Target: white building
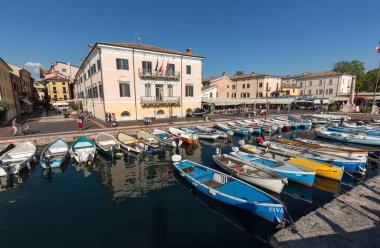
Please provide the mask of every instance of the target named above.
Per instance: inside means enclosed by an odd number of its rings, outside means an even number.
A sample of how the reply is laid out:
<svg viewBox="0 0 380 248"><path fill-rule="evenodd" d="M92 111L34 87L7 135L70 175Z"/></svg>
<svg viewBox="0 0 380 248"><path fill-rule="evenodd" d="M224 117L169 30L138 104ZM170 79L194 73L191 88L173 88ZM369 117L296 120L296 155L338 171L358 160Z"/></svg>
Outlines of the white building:
<svg viewBox="0 0 380 248"><path fill-rule="evenodd" d="M351 87L355 87L356 76L346 74L333 71L324 71L326 72L308 73L300 75L295 75L283 77L281 82L286 84L295 85L300 87L300 95L307 95L312 96L318 98L326 98L333 99L338 97L343 94L348 95L351 91Z"/></svg>

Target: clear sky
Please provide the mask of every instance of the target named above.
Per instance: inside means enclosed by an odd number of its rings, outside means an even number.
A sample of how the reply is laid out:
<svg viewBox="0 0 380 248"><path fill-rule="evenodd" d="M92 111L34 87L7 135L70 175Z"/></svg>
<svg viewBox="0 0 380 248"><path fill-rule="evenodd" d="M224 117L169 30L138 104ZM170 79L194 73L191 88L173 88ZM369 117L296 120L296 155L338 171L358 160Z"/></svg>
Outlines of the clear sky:
<svg viewBox="0 0 380 248"><path fill-rule="evenodd" d="M242 70L247 73L253 72L280 75L329 70L336 61L357 59L364 62L367 70L376 68L380 58L375 49L380 40L380 0L320 0L316 1L302 0L214 1L200 0L185 1L145 0L110 0L106 1L92 0L66 0L62 1L46 0L1 0L0 21L2 29L0 33L0 55L6 62L17 65L27 65L32 70L38 70L40 64L46 69L55 61L63 61L78 65L81 58L85 57L88 51L87 45L98 41L133 42L135 34L140 34L142 39L141 43L175 50L184 51L188 47L192 48L193 53L205 56L203 76L218 75L225 71L230 75L237 70Z"/></svg>

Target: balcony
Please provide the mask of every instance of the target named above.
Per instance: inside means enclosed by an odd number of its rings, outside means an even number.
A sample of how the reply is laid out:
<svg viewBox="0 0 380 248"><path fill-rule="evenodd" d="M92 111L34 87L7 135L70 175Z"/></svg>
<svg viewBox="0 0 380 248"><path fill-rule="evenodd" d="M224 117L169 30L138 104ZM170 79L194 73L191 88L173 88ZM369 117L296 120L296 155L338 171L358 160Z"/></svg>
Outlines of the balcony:
<svg viewBox="0 0 380 248"><path fill-rule="evenodd" d="M145 105L154 104L180 104L180 97L178 96L160 96L162 97L156 96L141 96L141 101L140 99L141 104Z"/></svg>
<svg viewBox="0 0 380 248"><path fill-rule="evenodd" d="M166 79L179 80L180 78L180 72L178 71L172 71L164 72L154 71L142 69L140 68L138 72L139 73L139 77L144 78L153 78Z"/></svg>

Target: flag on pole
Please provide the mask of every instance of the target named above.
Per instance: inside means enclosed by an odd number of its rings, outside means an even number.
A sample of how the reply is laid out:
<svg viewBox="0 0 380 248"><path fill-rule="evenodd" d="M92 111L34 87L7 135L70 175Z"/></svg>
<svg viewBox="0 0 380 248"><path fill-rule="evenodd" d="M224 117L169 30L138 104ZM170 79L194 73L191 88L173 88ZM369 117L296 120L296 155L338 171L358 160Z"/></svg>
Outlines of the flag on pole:
<svg viewBox="0 0 380 248"><path fill-rule="evenodd" d="M158 58L157 60L155 70L157 73L158 69Z"/></svg>
<svg viewBox="0 0 380 248"><path fill-rule="evenodd" d="M379 44L376 48L378 54L379 52L380 54L380 41Z"/></svg>
<svg viewBox="0 0 380 248"><path fill-rule="evenodd" d="M162 62L158 72L161 74L163 70L163 60Z"/></svg>

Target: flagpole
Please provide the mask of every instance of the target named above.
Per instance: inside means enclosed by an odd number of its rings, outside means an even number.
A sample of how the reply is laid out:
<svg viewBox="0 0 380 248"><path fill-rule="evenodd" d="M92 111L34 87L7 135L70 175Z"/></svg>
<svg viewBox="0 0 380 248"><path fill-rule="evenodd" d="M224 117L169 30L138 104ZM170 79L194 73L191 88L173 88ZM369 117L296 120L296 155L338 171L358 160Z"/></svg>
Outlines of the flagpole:
<svg viewBox="0 0 380 248"><path fill-rule="evenodd" d="M378 85L380 73L380 63L379 61L379 66L377 75L377 79L376 81L374 93L373 98L372 113L373 115L374 113L375 107L375 103L376 93ZM376 114L378 114L378 108L375 110L377 110Z"/></svg>

